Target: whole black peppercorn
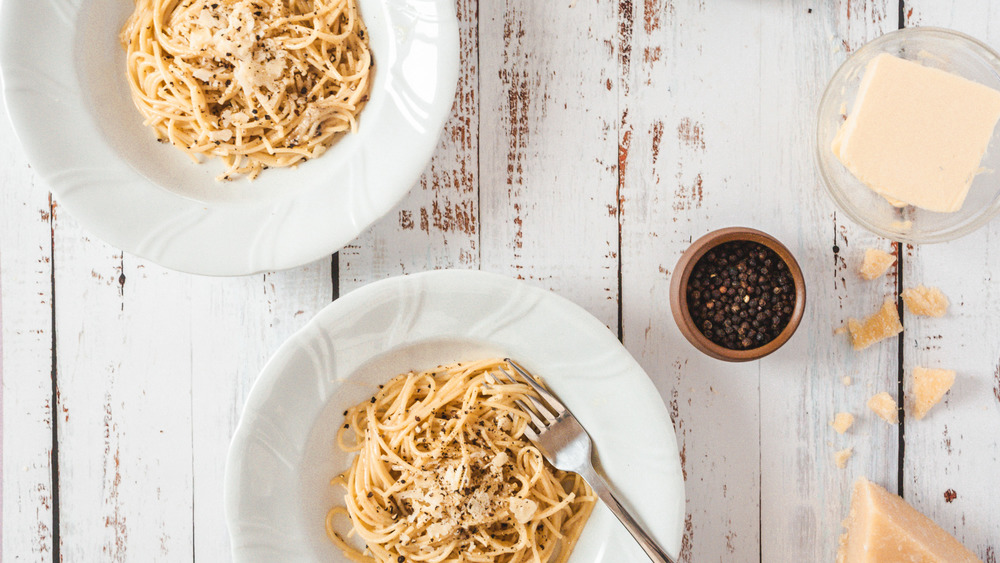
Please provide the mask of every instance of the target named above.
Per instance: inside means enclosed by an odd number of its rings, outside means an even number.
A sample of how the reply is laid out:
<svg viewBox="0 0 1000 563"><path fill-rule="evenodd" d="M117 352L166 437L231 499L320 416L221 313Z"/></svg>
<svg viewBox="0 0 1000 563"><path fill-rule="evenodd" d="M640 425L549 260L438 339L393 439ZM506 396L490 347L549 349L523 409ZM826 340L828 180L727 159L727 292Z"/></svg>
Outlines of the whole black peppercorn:
<svg viewBox="0 0 1000 563"><path fill-rule="evenodd" d="M719 345L732 350L745 350L760 347L775 339L788 324L795 306L795 285L787 264L771 249L758 243L749 241L736 241L721 244L708 252L694 265L686 290L688 308L697 328L709 339Z"/></svg>

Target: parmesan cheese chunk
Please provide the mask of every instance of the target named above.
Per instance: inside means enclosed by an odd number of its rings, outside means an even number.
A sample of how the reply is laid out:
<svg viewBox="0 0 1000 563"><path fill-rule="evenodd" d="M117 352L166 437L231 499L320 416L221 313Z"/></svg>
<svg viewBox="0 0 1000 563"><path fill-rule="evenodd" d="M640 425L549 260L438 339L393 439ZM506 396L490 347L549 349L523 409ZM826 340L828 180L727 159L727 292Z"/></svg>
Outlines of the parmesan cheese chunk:
<svg viewBox="0 0 1000 563"><path fill-rule="evenodd" d="M849 515L842 523L846 531L841 537L836 563L982 563L979 558L927 517L920 513L902 499L862 477L855 482Z"/></svg>
<svg viewBox="0 0 1000 563"><path fill-rule="evenodd" d="M881 392L870 398L866 406L887 422L891 424L898 424L898 407L896 401L886 392Z"/></svg>
<svg viewBox="0 0 1000 563"><path fill-rule="evenodd" d="M499 452L489 463L488 467L490 472L495 475L502 475L504 465L508 463L510 457L504 452Z"/></svg>
<svg viewBox="0 0 1000 563"><path fill-rule="evenodd" d="M834 420L829 425L839 434L843 434L850 428L854 421L854 417L851 413L841 412L836 414Z"/></svg>
<svg viewBox="0 0 1000 563"><path fill-rule="evenodd" d="M848 319L848 328L850 332L854 349L859 350L864 349L879 341L901 333L904 328L900 322L896 306L891 300L886 300L880 310L871 316L861 321L854 319Z"/></svg>
<svg viewBox="0 0 1000 563"><path fill-rule="evenodd" d="M273 93L283 92L290 81L286 68L288 64L288 53L282 44L265 35L274 29L275 21L280 20L280 14L271 10L264 14L262 9L249 0L237 0L226 3L216 12L217 7L206 5L198 12L186 12L182 20L175 24L180 35L188 37L192 49L198 51L207 59L233 65L233 75L240 87L248 92L263 90ZM196 72L195 77L207 83L214 75Z"/></svg>
<svg viewBox="0 0 1000 563"><path fill-rule="evenodd" d="M471 521L484 521L489 515L491 504L490 494L483 490L475 490L468 498L465 504L464 509Z"/></svg>
<svg viewBox="0 0 1000 563"><path fill-rule="evenodd" d="M865 252L864 259L859 271L861 277L867 280L873 280L882 276L895 261L892 255L883 251L871 248L867 248Z"/></svg>
<svg viewBox="0 0 1000 563"><path fill-rule="evenodd" d="M213 72L206 68L198 68L191 72L194 77L203 82L209 82L214 76Z"/></svg>
<svg viewBox="0 0 1000 563"><path fill-rule="evenodd" d="M215 141L224 142L229 141L233 136L232 131L228 129L216 131L209 131L208 134L209 140L215 142Z"/></svg>
<svg viewBox="0 0 1000 563"><path fill-rule="evenodd" d="M955 381L956 371L944 369L928 369L921 367L914 367L912 376L913 380L911 402L912 414L918 421L926 415L930 408L937 404L950 389Z"/></svg>
<svg viewBox="0 0 1000 563"><path fill-rule="evenodd" d="M916 315L940 317L946 314L949 305L949 301L945 295L936 287L927 287L921 285L904 290L901 295L908 310Z"/></svg>
<svg viewBox="0 0 1000 563"><path fill-rule="evenodd" d="M511 497L509 501L511 512L516 520L520 523L525 523L531 520L537 509L537 503L533 500L516 497Z"/></svg>
<svg viewBox="0 0 1000 563"><path fill-rule="evenodd" d="M853 452L853 448L847 448L842 450L836 451L834 455L834 460L837 467L841 469L845 468L848 460L852 456Z"/></svg>

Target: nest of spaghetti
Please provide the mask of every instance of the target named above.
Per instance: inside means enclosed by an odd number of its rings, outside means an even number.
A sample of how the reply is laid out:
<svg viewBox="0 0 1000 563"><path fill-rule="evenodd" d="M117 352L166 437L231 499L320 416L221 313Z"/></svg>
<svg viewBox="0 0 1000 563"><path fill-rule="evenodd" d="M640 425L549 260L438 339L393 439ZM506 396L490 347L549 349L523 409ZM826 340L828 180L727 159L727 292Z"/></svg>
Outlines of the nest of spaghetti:
<svg viewBox="0 0 1000 563"><path fill-rule="evenodd" d="M497 384L486 373L504 363L497 359L439 367L433 370L402 374L381 386L374 396L344 412L345 421L338 433L338 447L356 454L350 468L331 482L345 490L343 505L332 507L327 516L327 530L331 540L353 561L396 563L402 561L510 563L523 562L564 562L569 556L597 499L582 477L554 469L522 434L530 418L514 402L537 394L525 382ZM351 529L346 536L337 532L338 516L350 519ZM365 546L355 547L354 534Z"/></svg>
<svg viewBox="0 0 1000 563"><path fill-rule="evenodd" d="M167 142L187 153L195 162L217 157L225 163L225 171L217 179L255 178L266 168L291 166L321 155L342 133L357 130L357 117L367 100L373 64L366 29L353 0L136 0L135 9L122 31L121 40L127 51L127 77L135 104L160 141Z"/></svg>

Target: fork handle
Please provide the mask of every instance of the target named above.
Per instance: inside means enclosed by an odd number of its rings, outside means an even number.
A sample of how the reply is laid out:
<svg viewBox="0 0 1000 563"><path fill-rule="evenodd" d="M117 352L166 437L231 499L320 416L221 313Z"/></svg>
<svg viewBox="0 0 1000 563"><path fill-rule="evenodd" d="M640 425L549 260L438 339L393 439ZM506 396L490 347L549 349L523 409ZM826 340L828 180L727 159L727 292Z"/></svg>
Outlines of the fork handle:
<svg viewBox="0 0 1000 563"><path fill-rule="evenodd" d="M654 563L676 563L640 525L618 500L610 486L593 468L588 467L579 473L590 485L593 490L625 527Z"/></svg>

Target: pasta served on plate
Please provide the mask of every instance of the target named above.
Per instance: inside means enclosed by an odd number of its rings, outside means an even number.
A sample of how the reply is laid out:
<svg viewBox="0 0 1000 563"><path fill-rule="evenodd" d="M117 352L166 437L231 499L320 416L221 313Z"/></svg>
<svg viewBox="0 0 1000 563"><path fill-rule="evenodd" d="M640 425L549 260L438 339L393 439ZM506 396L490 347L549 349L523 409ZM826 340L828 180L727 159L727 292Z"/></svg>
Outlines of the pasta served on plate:
<svg viewBox="0 0 1000 563"><path fill-rule="evenodd" d="M170 142L200 163L202 157L219 157L227 166L219 180L244 175L252 179L266 168L290 166L322 154L341 132L357 130L357 116L367 100L373 64L365 28L354 0L136 0L134 12L122 30L121 39L128 55L126 72L134 102L161 142Z"/></svg>
<svg viewBox="0 0 1000 563"><path fill-rule="evenodd" d="M331 482L345 489L344 504L330 509L326 523L328 536L352 561L396 563L400 561L538 563L566 561L597 499L581 476L555 470L522 434L529 419L514 400L537 395L526 383L495 384L486 374L504 363L500 360L484 360L399 375L381 387L372 398L347 410L337 438L339 448L356 453L350 468ZM348 516L353 531L365 545L364 550L354 547L337 530L337 517Z"/></svg>

